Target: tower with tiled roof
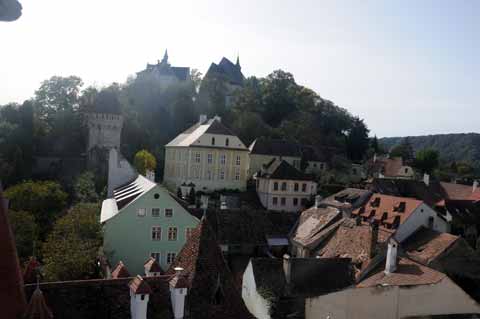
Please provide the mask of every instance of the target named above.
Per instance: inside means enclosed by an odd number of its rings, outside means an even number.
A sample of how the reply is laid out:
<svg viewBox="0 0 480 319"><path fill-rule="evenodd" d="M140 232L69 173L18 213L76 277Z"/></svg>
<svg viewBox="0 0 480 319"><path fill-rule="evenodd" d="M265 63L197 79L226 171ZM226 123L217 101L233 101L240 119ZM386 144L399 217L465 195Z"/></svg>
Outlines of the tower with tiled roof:
<svg viewBox="0 0 480 319"><path fill-rule="evenodd" d="M7 212L7 202L3 199L1 184L0 185L0 250L1 254L0 263L0 273L2 277L0 281L0 298L1 318L20 318L24 313L26 306L26 302L23 287L23 279L19 263L14 237L8 221Z"/></svg>

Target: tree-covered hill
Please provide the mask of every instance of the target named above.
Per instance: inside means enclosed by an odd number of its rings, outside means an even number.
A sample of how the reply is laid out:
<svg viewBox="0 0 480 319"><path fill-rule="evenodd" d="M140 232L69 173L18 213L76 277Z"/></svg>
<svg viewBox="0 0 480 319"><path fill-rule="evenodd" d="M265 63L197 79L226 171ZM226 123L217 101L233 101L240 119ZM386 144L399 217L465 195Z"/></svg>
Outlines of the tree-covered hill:
<svg viewBox="0 0 480 319"><path fill-rule="evenodd" d="M442 134L422 136L409 136L408 138L415 151L427 148L438 150L441 161L448 163L453 162L466 162L479 169L480 167L480 134L476 133L464 133L460 134ZM402 142L405 137L388 137L379 140L380 144L387 150L389 150Z"/></svg>

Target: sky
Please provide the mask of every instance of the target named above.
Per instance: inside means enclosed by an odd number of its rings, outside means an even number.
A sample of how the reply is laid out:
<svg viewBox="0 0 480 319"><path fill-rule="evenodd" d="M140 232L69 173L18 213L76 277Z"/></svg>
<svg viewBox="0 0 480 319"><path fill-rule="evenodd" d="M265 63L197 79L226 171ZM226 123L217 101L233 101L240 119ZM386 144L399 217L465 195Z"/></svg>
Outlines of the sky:
<svg viewBox="0 0 480 319"><path fill-rule="evenodd" d="M189 66L205 73L212 62L218 63L223 56L235 61L238 53L244 75L262 77L278 69L292 73L298 83L314 90L320 95L365 120L371 132L379 137L449 133L479 132L480 98L480 1L444 0L399 1L244 0L240 1L218 0L137 0L133 1L119 0L20 0L23 6L23 17L12 23L0 22L0 104L22 101L31 97L42 81L54 75L64 76L77 75L88 85L105 86L113 82L123 82L131 75L162 58L164 50L168 49L170 63L175 66Z"/></svg>

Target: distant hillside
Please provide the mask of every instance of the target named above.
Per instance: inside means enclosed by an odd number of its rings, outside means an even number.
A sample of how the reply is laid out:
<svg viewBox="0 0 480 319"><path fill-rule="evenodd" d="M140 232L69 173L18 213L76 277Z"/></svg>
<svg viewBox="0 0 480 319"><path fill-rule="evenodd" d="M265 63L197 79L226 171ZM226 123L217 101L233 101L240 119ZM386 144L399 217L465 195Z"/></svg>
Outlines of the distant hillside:
<svg viewBox="0 0 480 319"><path fill-rule="evenodd" d="M411 136L409 139L415 151L429 147L438 150L442 160L447 162L458 161L464 161L469 163L478 168L480 168L480 134L476 133L467 133L465 134L444 134L421 136ZM389 150L403 141L404 137L391 137L387 138L381 138L379 141L382 146L387 150Z"/></svg>

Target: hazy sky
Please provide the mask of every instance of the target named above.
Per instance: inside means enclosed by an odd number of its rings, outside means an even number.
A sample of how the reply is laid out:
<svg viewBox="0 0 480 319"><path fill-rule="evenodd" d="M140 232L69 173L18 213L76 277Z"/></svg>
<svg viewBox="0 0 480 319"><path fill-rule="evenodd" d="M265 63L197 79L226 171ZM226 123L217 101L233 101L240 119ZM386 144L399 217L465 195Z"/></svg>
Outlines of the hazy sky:
<svg viewBox="0 0 480 319"><path fill-rule="evenodd" d="M106 85L112 82L123 82L130 75L161 58L167 47L172 65L196 68L205 73L211 62L218 62L223 55L233 60L239 51L244 75L265 76L277 68L293 73L297 82L315 90L323 97L365 119L372 133L381 136L412 135L479 131L480 103L480 1L356 1L244 0L240 1L118 0L20 0L24 8L22 17L14 23L0 23L0 103L19 102L32 96L41 81L53 75L79 75L86 84Z"/></svg>

